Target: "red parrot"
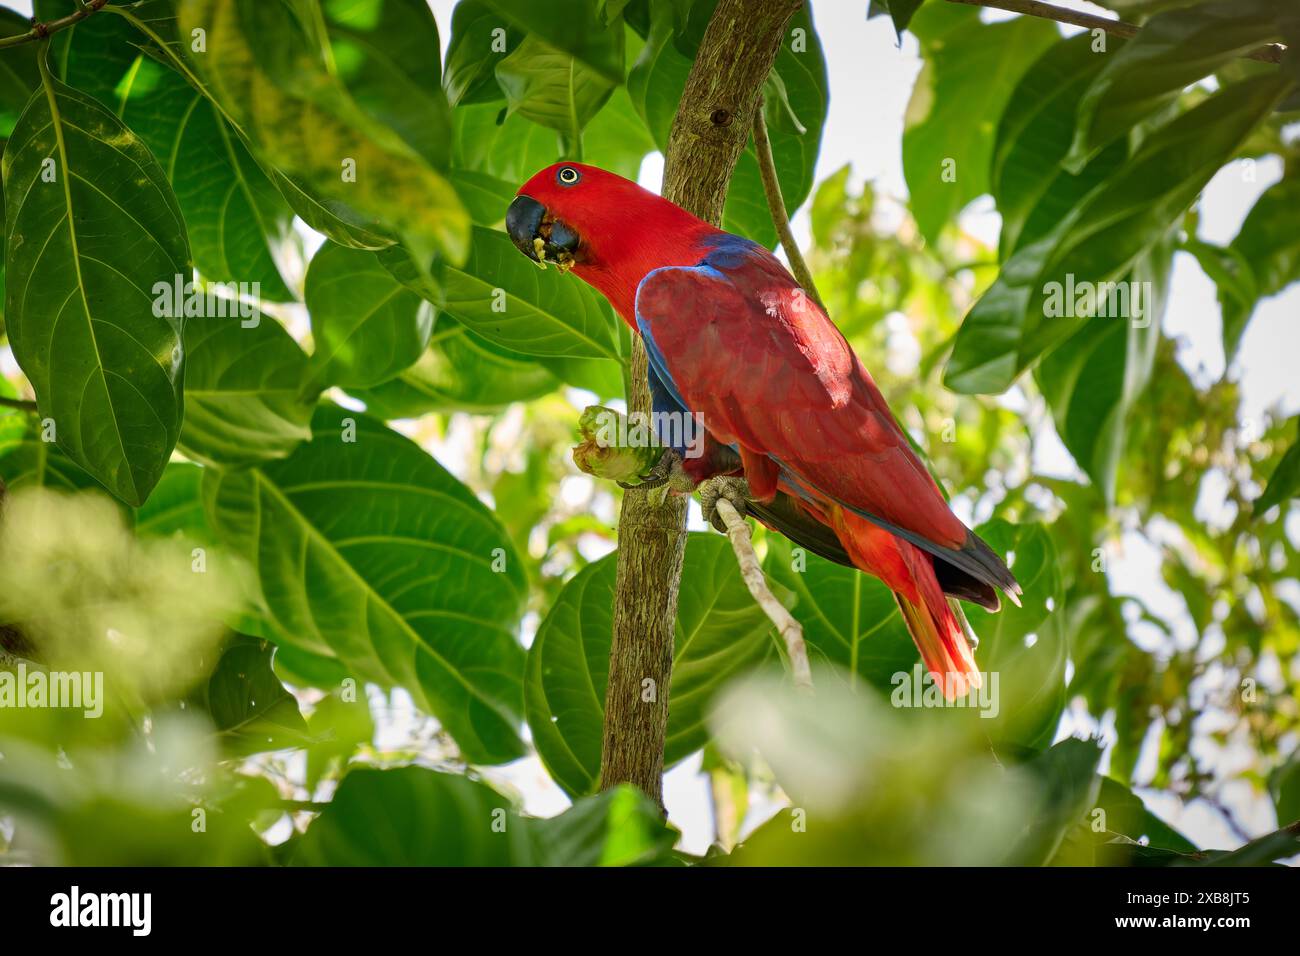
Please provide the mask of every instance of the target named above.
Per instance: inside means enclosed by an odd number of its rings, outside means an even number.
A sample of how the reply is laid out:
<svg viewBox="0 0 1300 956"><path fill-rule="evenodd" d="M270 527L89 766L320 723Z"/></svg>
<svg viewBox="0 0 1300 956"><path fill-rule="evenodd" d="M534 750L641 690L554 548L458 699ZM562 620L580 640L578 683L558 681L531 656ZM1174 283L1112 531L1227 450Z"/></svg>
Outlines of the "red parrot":
<svg viewBox="0 0 1300 956"><path fill-rule="evenodd" d="M566 161L542 170L522 186L507 212L506 228L517 248L536 261L553 261L595 287L645 342L654 411L700 414L709 441L706 455L681 462L692 481L742 472L749 488L748 511L806 548L880 578L893 592L923 660L948 699L963 696L981 682L957 596L997 610L1000 590L1018 605L1019 585L1000 557L959 520L896 421L880 391L840 331L767 248L721 230L626 179L593 166Z"/></svg>

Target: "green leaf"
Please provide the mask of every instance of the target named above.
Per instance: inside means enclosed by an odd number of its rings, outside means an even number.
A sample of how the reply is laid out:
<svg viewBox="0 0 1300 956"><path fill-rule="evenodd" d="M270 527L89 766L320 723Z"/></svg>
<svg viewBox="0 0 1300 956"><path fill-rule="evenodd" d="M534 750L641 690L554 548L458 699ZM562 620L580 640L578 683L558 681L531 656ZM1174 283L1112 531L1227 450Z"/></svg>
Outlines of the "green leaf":
<svg viewBox="0 0 1300 956"><path fill-rule="evenodd" d="M981 24L979 9L937 2L918 11L910 26L920 40L924 63L907 108L903 138L903 167L910 194L910 206L920 231L932 245L943 227L973 199L988 191L996 123L1026 67L1060 36L1050 23L1028 16L997 24Z"/></svg>
<svg viewBox="0 0 1300 956"><path fill-rule="evenodd" d="M448 174L452 183L475 224L488 227L501 227L506 212L517 191L517 187L513 184L483 172L475 170L454 169Z"/></svg>
<svg viewBox="0 0 1300 956"><path fill-rule="evenodd" d="M488 786L459 775L410 766L396 769L353 768L344 778L330 803L310 825L293 858L294 865L316 866L500 866L527 865L533 861L528 832L522 821L512 815L509 801Z"/></svg>
<svg viewBox="0 0 1300 956"><path fill-rule="evenodd" d="M253 638L238 636L223 650L207 684L206 693L207 710L219 732L223 746L240 755L303 746L309 739L307 724L300 712L297 701L283 686L272 670L273 646Z"/></svg>
<svg viewBox="0 0 1300 956"><path fill-rule="evenodd" d="M1292 443L1273 472L1264 491L1253 505L1253 515L1261 516L1272 507L1300 494L1300 416L1296 420L1297 440Z"/></svg>
<svg viewBox="0 0 1300 956"><path fill-rule="evenodd" d="M529 652L525 691L526 714L537 751L552 776L571 796L593 792L599 775L605 692L607 684L616 558L613 554L589 566L567 582L538 631ZM707 741L706 712L712 697L728 679L759 664L773 649L770 622L750 597L725 537L711 534L692 534L688 538L676 624L669 719L664 759L667 767L699 749Z"/></svg>
<svg viewBox="0 0 1300 956"><path fill-rule="evenodd" d="M667 862L677 834L666 826L657 806L637 788L628 783L604 792L578 800L566 811L552 818L529 821L541 866L619 866L644 865Z"/></svg>
<svg viewBox="0 0 1300 956"><path fill-rule="evenodd" d="M463 257L469 220L449 182L415 149L386 123L363 108L373 104L373 74L367 72L360 102L331 70L329 52L313 42L312 31L281 3L256 0L180 0L179 18L182 35L202 27L208 36L209 51L197 61L207 81L207 89L248 138L260 159L289 179L307 199L367 232L400 237L423 261L438 250L455 260ZM299 211L293 189L285 197Z"/></svg>
<svg viewBox="0 0 1300 956"><path fill-rule="evenodd" d="M43 434L47 435L38 416L0 406L0 478L11 491L29 485L33 485L71 491L98 487L94 479L78 466L51 440L43 440ZM0 376L0 394L10 397L18 397L7 380Z"/></svg>
<svg viewBox="0 0 1300 956"><path fill-rule="evenodd" d="M1002 218L998 257L1004 261L1017 249L1047 234L1079 201L1120 166L1127 155L1127 144L1120 141L1097 156L1078 176L1065 171L1059 164L1070 148L1075 126L1074 110L1080 96L1120 46L1108 47L1108 53L1093 52L1092 34L1085 33L1049 46L1019 81L1004 110L997 133L990 177L990 188Z"/></svg>
<svg viewBox="0 0 1300 956"><path fill-rule="evenodd" d="M1026 817L1026 823L1016 843L1009 852L1006 862L1019 865L1038 866L1046 864L1056 853L1067 831L1084 817L1085 813L1095 805L1101 782L1096 772L1103 750L1096 741L1067 737L1023 765L1037 784L1037 804Z"/></svg>
<svg viewBox="0 0 1300 956"><path fill-rule="evenodd" d="M195 317L187 319L184 336L187 354L186 413L179 444L187 456L216 466L238 466L287 456L300 442L311 439L312 403L299 397L308 365L301 348L274 318L252 310L251 317Z"/></svg>
<svg viewBox="0 0 1300 956"><path fill-rule="evenodd" d="M463 267L447 266L437 304L476 334L507 349L530 355L582 358L620 358L615 321L607 303L582 282L552 269L542 270L520 254L504 233L475 226L472 232L470 254Z"/></svg>
<svg viewBox="0 0 1300 956"><path fill-rule="evenodd" d="M336 763L344 767L353 753L363 744L372 743L375 727L368 703L363 693L357 693L354 687L352 700L345 700L340 690L328 694L317 703L308 721L309 732L314 739L308 746L305 781L308 789L314 791L317 785Z"/></svg>
<svg viewBox="0 0 1300 956"><path fill-rule="evenodd" d="M431 308L418 295L402 284L371 253L326 242L308 265L304 296L311 318L315 345L310 364L311 391L331 385L365 388L390 380L418 359L429 342L433 321Z"/></svg>
<svg viewBox="0 0 1300 956"><path fill-rule="evenodd" d="M617 84L623 82L624 66L621 22L607 24L600 16L593 0L570 0L560 16L555 9L525 0L484 0L485 5L528 34L567 54L604 77L610 83Z"/></svg>
<svg viewBox="0 0 1300 956"><path fill-rule="evenodd" d="M138 536L157 537L170 537L178 535L196 543L205 544L213 540L213 534L204 511L200 490L204 468L189 462L173 461L168 464L161 479L147 502L136 511L135 529Z"/></svg>
<svg viewBox="0 0 1300 956"><path fill-rule="evenodd" d="M0 139L9 137L19 116L36 88L40 85L40 73L37 59L39 48L36 43L26 43L6 50L0 58ZM31 28L30 20L6 8L0 8L0 38L28 33Z"/></svg>
<svg viewBox="0 0 1300 956"><path fill-rule="evenodd" d="M583 128L602 107L613 91L616 84L569 55L530 34L505 58L496 65L496 77L506 96L510 111L561 133L570 148L579 152Z"/></svg>
<svg viewBox="0 0 1300 956"><path fill-rule="evenodd" d="M503 95L494 75L495 64L518 45L524 34L522 30L505 20L482 0L463 0L455 5L452 15L451 32L442 79L444 91L451 106L498 102Z"/></svg>
<svg viewBox="0 0 1300 956"><path fill-rule="evenodd" d="M368 390L349 390L352 395L365 402L369 413L385 419L414 418L432 412L472 411L494 412L513 402L530 400L555 390L560 384L559 379L535 359L509 352L488 343L444 313L438 316L430 346L415 364L390 381Z"/></svg>
<svg viewBox="0 0 1300 956"><path fill-rule="evenodd" d="M271 250L291 240L292 213L283 198L210 102L172 71L142 55L135 61L119 114L125 123L144 140L167 174L186 222L196 268L206 280L247 283L254 295L275 302L292 301L296 296L288 289Z"/></svg>
<svg viewBox="0 0 1300 956"><path fill-rule="evenodd" d="M1151 377L1165 307L1172 264L1172 243L1167 241L1141 256L1129 278L1140 289L1145 303L1141 320L1118 317L1089 319L1077 333L1045 356L1034 371L1034 378L1052 410L1057 431L1069 451L1109 504L1114 502L1118 466L1124 450L1128 419Z"/></svg>
<svg viewBox="0 0 1300 956"><path fill-rule="evenodd" d="M912 18L924 0L870 0L868 11L868 18L882 14L888 14L893 22L897 36L901 40L903 32L908 26Z"/></svg>
<svg viewBox="0 0 1300 956"><path fill-rule="evenodd" d="M380 0L326 0L320 5L337 77L360 108L396 133L434 169L446 169L450 152L450 114L446 98L442 92L438 28L429 4L384 2Z"/></svg>
<svg viewBox="0 0 1300 956"><path fill-rule="evenodd" d="M794 594L793 614L801 622L815 668L823 660L843 669L818 668L814 681L820 683L842 673L848 673L852 687L859 678L885 695L890 692L894 675L910 671L919 658L891 591L876 578L799 549L782 536L772 534L767 536L767 553L763 567L770 578Z"/></svg>
<svg viewBox="0 0 1300 956"><path fill-rule="evenodd" d="M7 330L15 357L36 391L42 417L54 419L59 443L69 456L126 503L140 505L159 478L181 430L183 362L179 317L155 315L155 284L190 276L189 253L182 217L165 175L144 144L96 101L46 76L43 89L34 94L5 150L3 168L6 193Z"/></svg>
<svg viewBox="0 0 1300 956"><path fill-rule="evenodd" d="M1274 802L1278 824L1287 825L1300 820L1300 754L1293 753L1290 760L1277 769L1269 778L1269 790Z"/></svg>
<svg viewBox="0 0 1300 956"><path fill-rule="evenodd" d="M503 528L475 497L414 443L362 415L323 404L313 417L313 437L287 459L240 472L207 471L204 498L215 528L232 551L252 563L276 631L293 646L322 657L337 656L358 680L409 689L420 706L436 716L470 762L500 763L523 754L517 728L522 702L523 653L516 636L526 588L523 566Z"/></svg>
<svg viewBox="0 0 1300 956"><path fill-rule="evenodd" d="M562 814L549 819L525 818L514 811L507 799L488 786L459 775L410 766L394 769L355 768L345 776L332 801L309 827L292 862L298 865L331 866L621 866L666 863L677 834L664 825L656 805L629 784L579 801Z"/></svg>
<svg viewBox="0 0 1300 956"><path fill-rule="evenodd" d="M1187 85L1215 71L1218 67L1280 36L1277 6L1270 0L1215 0L1157 15L1147 22L1134 40L1124 46L1089 87L1079 103L1076 134L1065 165L1076 172L1105 145L1128 132L1141 121L1173 102Z"/></svg>
<svg viewBox="0 0 1300 956"><path fill-rule="evenodd" d="M453 167L485 173L503 181L515 184L515 189L539 170L556 161L561 155L558 134L517 114L511 115L499 104L460 105L453 112L454 141L453 148Z"/></svg>
<svg viewBox="0 0 1300 956"><path fill-rule="evenodd" d="M1300 280L1300 216L1295 215L1300 206L1300 176L1293 173L1272 186L1259 197L1228 249L1227 268L1231 277L1227 284L1212 274L1219 286L1219 299L1223 316L1223 342L1226 361L1231 362L1235 357L1247 324L1259 300L1277 294L1290 284ZM1252 295L1233 294L1233 279L1246 285Z"/></svg>
<svg viewBox="0 0 1300 956"><path fill-rule="evenodd" d="M1083 281L1096 286L1122 278L1146 250L1165 237L1208 181L1284 95L1289 84L1275 75L1265 75L1230 86L1151 134L1125 165L1089 194L1044 237L1020 248L1006 263L996 281L975 304L960 328L945 374L944 384L957 392L995 394L1006 390L1025 369L1080 328L1087 316L1079 316L1067 291Z"/></svg>

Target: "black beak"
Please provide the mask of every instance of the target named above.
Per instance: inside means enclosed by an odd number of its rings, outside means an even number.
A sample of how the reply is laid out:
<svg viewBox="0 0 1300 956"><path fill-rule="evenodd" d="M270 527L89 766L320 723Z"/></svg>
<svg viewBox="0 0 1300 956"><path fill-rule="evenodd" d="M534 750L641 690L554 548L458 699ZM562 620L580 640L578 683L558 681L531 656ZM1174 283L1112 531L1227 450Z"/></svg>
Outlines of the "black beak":
<svg viewBox="0 0 1300 956"><path fill-rule="evenodd" d="M520 195L515 198L508 209L505 221L506 231L517 248L532 260L538 261L537 239L541 239L546 260L555 261L576 256L580 240L577 233L561 222L548 219L545 206L528 196Z"/></svg>

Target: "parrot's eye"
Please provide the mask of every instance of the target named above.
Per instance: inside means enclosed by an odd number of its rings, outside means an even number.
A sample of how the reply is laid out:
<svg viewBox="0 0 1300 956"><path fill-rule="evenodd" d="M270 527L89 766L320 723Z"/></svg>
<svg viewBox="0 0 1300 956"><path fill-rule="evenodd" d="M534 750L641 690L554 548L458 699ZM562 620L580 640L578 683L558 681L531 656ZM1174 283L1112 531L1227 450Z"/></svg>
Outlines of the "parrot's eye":
<svg viewBox="0 0 1300 956"><path fill-rule="evenodd" d="M572 167L567 166L559 168L557 178L560 183L567 186L576 184L580 178L580 174L578 170Z"/></svg>

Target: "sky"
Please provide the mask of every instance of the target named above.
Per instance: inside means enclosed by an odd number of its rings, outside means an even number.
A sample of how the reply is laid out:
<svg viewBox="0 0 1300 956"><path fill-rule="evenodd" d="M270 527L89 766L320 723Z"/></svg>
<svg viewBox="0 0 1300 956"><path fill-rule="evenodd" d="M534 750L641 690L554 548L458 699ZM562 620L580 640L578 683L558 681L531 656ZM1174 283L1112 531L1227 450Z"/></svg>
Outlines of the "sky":
<svg viewBox="0 0 1300 956"><path fill-rule="evenodd" d="M906 33L900 45L887 18L866 19L867 0L813 0L813 13L828 64L830 104L816 175L818 181L850 163L854 183L872 182L878 191L904 200L907 194L901 154L904 112L921 65L915 38ZM1258 306L1230 375L1242 382L1242 419L1261 430L1269 410L1286 417L1300 411L1300 378L1294 371L1300 347L1300 285ZM1216 381L1225 369L1215 288L1189 254L1178 254L1163 330L1178 343L1178 359L1200 385ZM1218 173L1201 200L1200 238L1222 244L1232 239L1257 197L1282 175L1278 161L1235 163ZM682 848L697 853L705 851L713 835L708 798L697 755L672 769L665 777L665 798L673 822L683 831ZM1133 535L1110 570L1120 592L1136 594L1161 612L1182 613L1185 604L1161 581L1154 549ZM568 804L535 757L485 772L486 777L518 791L529 813L550 816ZM1203 845L1231 846L1238 843L1217 815L1202 807L1183 808L1175 798L1147 794L1154 809ZM399 694L380 723L380 742L401 746L411 725L412 705ZM961 217L965 229L995 245L1000 220L987 197L976 201ZM1059 441L1047 441L1037 467L1059 474L1075 474L1073 462ZM454 473L464 473L456 458L465 451L454 439L429 449ZM430 0L445 49L455 0ZM1267 810L1242 794L1239 811L1251 827L1267 828ZM657 192L662 177L663 157L654 153L645 161L639 179ZM1107 16L1107 11L1081 0L1055 0L1059 5ZM796 235L806 243L809 233L805 211L794 220ZM777 807L759 806L752 809L750 823L760 822ZM30 16L30 1L6 4ZM1014 15L985 10L990 22ZM1207 519L1216 518L1216 502L1206 502ZM13 372L11 356L5 356L4 371ZM696 511L691 526L703 529Z"/></svg>

